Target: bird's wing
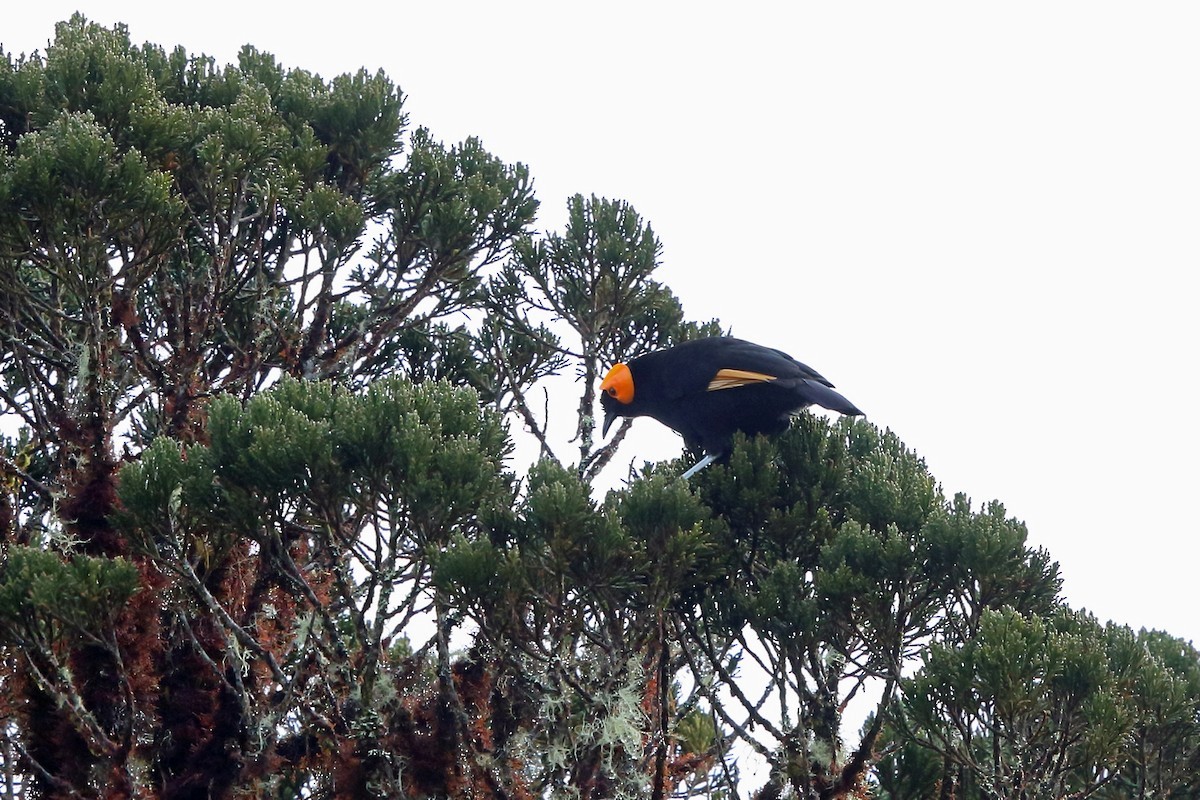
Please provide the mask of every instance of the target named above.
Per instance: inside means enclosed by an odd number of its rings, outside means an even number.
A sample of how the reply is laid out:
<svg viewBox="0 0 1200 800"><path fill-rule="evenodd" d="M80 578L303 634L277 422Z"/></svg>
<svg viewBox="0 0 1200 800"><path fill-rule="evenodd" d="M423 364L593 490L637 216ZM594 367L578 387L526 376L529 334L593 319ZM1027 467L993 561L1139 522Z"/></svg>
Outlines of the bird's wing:
<svg viewBox="0 0 1200 800"><path fill-rule="evenodd" d="M673 348L645 355L630 362L640 397L658 397L664 402L674 402L683 398L728 389L753 386L780 380L789 381L804 380L829 385L828 381L815 371L781 351L731 337L715 337L686 342Z"/></svg>
<svg viewBox="0 0 1200 800"><path fill-rule="evenodd" d="M708 392L777 382L805 405L817 405L849 415L861 415L861 411L833 388L831 383L816 371L782 351L734 339L721 341L721 346L713 355L722 365L711 377L706 388Z"/></svg>
<svg viewBox="0 0 1200 800"><path fill-rule="evenodd" d="M759 345L730 337L720 341L720 346L714 350L713 357L718 363L719 369L710 379L709 390L751 385L774 379L801 379L831 386L830 382L813 369L780 350ZM736 382L725 384L725 373L731 373L727 376Z"/></svg>

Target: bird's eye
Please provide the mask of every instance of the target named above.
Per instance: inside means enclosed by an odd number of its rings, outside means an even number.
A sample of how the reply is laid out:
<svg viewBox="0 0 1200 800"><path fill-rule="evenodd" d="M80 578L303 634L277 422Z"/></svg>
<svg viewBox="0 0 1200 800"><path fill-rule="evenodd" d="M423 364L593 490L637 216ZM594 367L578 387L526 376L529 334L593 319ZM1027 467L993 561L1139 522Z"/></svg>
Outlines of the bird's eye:
<svg viewBox="0 0 1200 800"><path fill-rule="evenodd" d="M616 397L617 393L616 389L612 387L611 387L606 390L609 395L613 397Z"/></svg>

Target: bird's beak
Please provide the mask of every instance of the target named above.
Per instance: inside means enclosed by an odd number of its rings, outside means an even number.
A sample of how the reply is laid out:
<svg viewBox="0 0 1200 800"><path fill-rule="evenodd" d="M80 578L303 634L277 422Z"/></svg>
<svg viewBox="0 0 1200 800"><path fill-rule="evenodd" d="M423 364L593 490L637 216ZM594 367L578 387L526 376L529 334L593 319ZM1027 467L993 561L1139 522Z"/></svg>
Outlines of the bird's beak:
<svg viewBox="0 0 1200 800"><path fill-rule="evenodd" d="M602 431L602 438L606 437L611 426L618 416L613 410L606 410Z"/></svg>

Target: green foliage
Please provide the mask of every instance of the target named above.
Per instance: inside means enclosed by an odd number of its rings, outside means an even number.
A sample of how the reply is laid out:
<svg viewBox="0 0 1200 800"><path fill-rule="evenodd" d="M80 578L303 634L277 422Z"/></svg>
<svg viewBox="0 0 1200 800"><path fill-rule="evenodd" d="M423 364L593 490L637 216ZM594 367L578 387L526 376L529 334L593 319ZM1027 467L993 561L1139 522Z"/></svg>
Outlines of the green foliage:
<svg viewBox="0 0 1200 800"><path fill-rule="evenodd" d="M738 684L730 658L745 652L763 672L779 705L769 718L754 696L737 697L746 721L766 729L779 746L770 754L779 790L790 785L795 792L852 790L868 760L905 667L931 643L968 628L999 591L980 596L979 587L1006 586L1014 572L1022 576L1024 601L1048 611L1058 589L1057 567L1026 546L1024 527L1005 517L997 504L975 512L963 497L947 503L921 459L894 436L858 419L832 423L805 413L776 441L738 439L727 467L708 470L696 478L699 494L728 528L716 542L721 579L711 583L688 615L688 631L697 654L726 686ZM875 720L856 748L844 748L838 728L846 687L855 692L870 678L879 682ZM988 548L964 560L978 538L991 532Z"/></svg>
<svg viewBox="0 0 1200 800"><path fill-rule="evenodd" d="M564 234L553 234L538 242L528 238L520 241L512 267L504 276L510 291L518 292L525 279L531 280L553 308L554 313L578 332L586 351L609 363L632 357L640 351L665 346L682 320L682 308L669 290L650 279L658 264L661 245L650 226L625 202L576 195L568 201L568 221Z"/></svg>
<svg viewBox="0 0 1200 800"><path fill-rule="evenodd" d="M696 753L708 753L716 746L718 730L711 714L698 709L692 711L680 721L676 729L676 736L680 739L681 745L685 752Z"/></svg>
<svg viewBox="0 0 1200 800"><path fill-rule="evenodd" d="M126 601L138 590L138 572L134 565L125 560L77 555L65 561L56 554L35 548L14 546L7 549L0 570L0 643L33 649L55 646L68 637L88 641L103 637Z"/></svg>
<svg viewBox="0 0 1200 800"><path fill-rule="evenodd" d="M662 678L654 653L661 654L669 611L708 578L714 522L686 484L666 474L640 481L597 504L575 472L547 459L532 467L525 492L510 516L500 516L488 542L459 539L436 562L436 577L474 616L491 657L511 666L505 670L530 700L526 733L512 744L513 753L525 764L537 794L563 792L583 779L609 783L620 796L638 796L645 778L639 766L644 738L662 722L646 718L647 695Z"/></svg>
<svg viewBox="0 0 1200 800"><path fill-rule="evenodd" d="M421 128L411 135L406 159L400 159L407 123L401 94L384 74L361 71L328 81L302 70L286 70L270 56L246 47L237 65L218 68L209 57L130 44L125 28L105 29L77 15L61 25L44 58L0 59L0 106L24 112L3 119L7 148L0 184L0 281L6 309L0 331L2 362L10 365L13 409L29 419L48 419L68 387L79 387L98 419L134 417L145 445L158 433L195 437L203 421L200 394L207 389L247 394L279 373L360 382L418 368L422 342L446 354L438 375L499 397L545 375L546 358L525 353L523 369L505 374L477 350L474 329L446 327L447 317L490 307L482 272L497 263L532 222L537 205L525 167L495 160L476 139L446 147ZM19 345L32 337L39 344L32 352ZM367 232L384 231L371 248Z"/></svg>
<svg viewBox="0 0 1200 800"><path fill-rule="evenodd" d="M68 21L56 25L54 42L46 53L41 87L45 100L42 113L35 123L39 127L50 122L57 108L68 113L91 112L105 129L117 131L129 129L132 110L152 100L154 89L147 71L132 55L133 51L126 26L118 25L111 29L87 24L82 15L76 14Z"/></svg>
<svg viewBox="0 0 1200 800"><path fill-rule="evenodd" d="M175 226L182 208L170 195L168 177L149 168L134 152L120 153L108 130L97 123L89 111L73 116L59 116L38 132L21 137L13 157L4 164L3 181L0 185L0 206L5 214L0 227L6 234L5 249L50 254L87 241L108 246L81 256L80 267L99 267L95 260L116 256L115 248L165 247L165 230ZM147 233L157 234L159 239L146 241Z"/></svg>
<svg viewBox="0 0 1200 800"><path fill-rule="evenodd" d="M605 503L621 521L637 548L647 561L648 587L660 598L655 605L672 600L678 595L692 595L713 576L711 572L713 540L719 524L710 518L710 512L689 489L686 484L670 474L661 473L633 484L624 492L612 492Z"/></svg>
<svg viewBox="0 0 1200 800"><path fill-rule="evenodd" d="M928 650L923 667L905 689L905 711L930 746L957 762L967 765L985 796L1063 796L1094 791L1118 765L1134 711L1109 655L1104 629L1084 614L1062 610L1047 618L1027 617L1010 608L983 611L977 636L957 647L936 643Z"/></svg>
<svg viewBox="0 0 1200 800"><path fill-rule="evenodd" d="M548 602L555 607L567 601L582 604L575 621L581 622L593 614L656 613L694 581L710 547L712 525L705 511L682 483L663 477L633 485L628 492L613 493L601 508L591 498L590 489L577 475L553 461L542 461L531 469L525 494L511 516L498 519L489 543L460 541L438 560L438 574L447 586L457 586L471 602L477 603L482 623L505 629L507 615L516 609ZM498 594L510 600L499 607L489 604ZM553 586L553 599L542 596L548 586ZM582 610L597 602L599 609Z"/></svg>
<svg viewBox="0 0 1200 800"><path fill-rule="evenodd" d="M164 611L183 641L203 642L207 624L223 631L227 658L258 680L237 681L229 688L247 714L260 721L258 748L280 753L288 766L278 779L317 780L293 753L334 718L360 748L395 754L371 767L389 791L399 791L400 753L412 751L400 736L414 712L402 706L399 693L450 692L454 684L437 685L450 668L446 626L422 650L436 644L438 671L424 669L405 638L413 622L430 604L445 615L447 592L432 582L432 562L445 548L486 540L487 520L502 515L512 499L510 479L501 469L510 444L500 418L482 408L473 392L434 381L419 384L388 377L358 394L332 384L286 380L242 403L227 395L209 406L209 444L181 449L175 441L160 437L120 473L121 512L114 519L132 547L171 580ZM236 605L218 600L230 582L255 588Z"/></svg>
<svg viewBox="0 0 1200 800"><path fill-rule="evenodd" d="M176 536L192 527L206 535L223 528L233 535L256 536L294 515L314 517L331 526L346 514L346 502L365 508L383 502L393 523L404 525L404 535L415 537L420 546L441 543L464 526L477 526L490 503L502 503L509 493L500 466L510 447L501 421L481 409L473 393L438 382L415 384L395 378L375 382L360 396L328 384L287 381L242 403L225 395L210 406L210 446L193 446L184 453L166 438L151 444L140 462L127 465L121 474L122 521L132 534L172 531ZM148 550L155 551L150 539L139 539Z"/></svg>
<svg viewBox="0 0 1200 800"><path fill-rule="evenodd" d="M882 800L928 800L935 797L946 797L953 790L955 773L941 754L919 743L902 731L902 726L885 724L881 730L877 746L878 757L872 771L877 796ZM888 714L903 714L903 710L893 707ZM973 794L960 795L955 797L977 797Z"/></svg>
<svg viewBox="0 0 1200 800"><path fill-rule="evenodd" d="M1085 614L1060 609L1053 614L1029 617L1008 607L984 610L970 639L954 646L949 639L932 645L923 667L906 685L903 705L889 709L895 724L885 731L880 750L888 752L875 771L882 797L894 800L932 796L993 797L1083 796L1105 798L1194 796L1199 696L1194 680L1199 662L1191 645L1157 632L1135 632L1110 623L1102 626Z"/></svg>
<svg viewBox="0 0 1200 800"><path fill-rule="evenodd" d="M453 265L465 266L478 257L491 264L506 251L502 243L523 232L538 207L531 193L528 172L523 166L509 167L486 152L477 138L468 139L462 145L448 148L433 140L428 130L419 128L412 138L408 170L390 175L381 192L380 200L394 209L393 234L397 240L416 244L413 253L425 250L454 277ZM408 265L402 262L398 268L405 269Z"/></svg>
<svg viewBox="0 0 1200 800"><path fill-rule="evenodd" d="M1133 714L1122 756L1124 760L1110 782L1100 788L1095 796L1106 800L1135 796L1174 798L1188 798L1200 795L1200 653L1189 643L1160 631L1143 630L1135 635L1130 629L1109 624L1105 629L1107 656ZM1094 766L1088 763L1081 771L1084 780Z"/></svg>

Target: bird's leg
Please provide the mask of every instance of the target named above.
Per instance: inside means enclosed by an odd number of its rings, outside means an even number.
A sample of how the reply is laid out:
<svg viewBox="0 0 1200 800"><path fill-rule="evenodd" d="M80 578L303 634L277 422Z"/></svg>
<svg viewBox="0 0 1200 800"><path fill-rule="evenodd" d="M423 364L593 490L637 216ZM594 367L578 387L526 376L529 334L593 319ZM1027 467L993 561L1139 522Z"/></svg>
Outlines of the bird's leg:
<svg viewBox="0 0 1200 800"><path fill-rule="evenodd" d="M700 471L712 463L717 460L718 456L710 453L705 455L702 459L682 474L681 478L687 480Z"/></svg>

